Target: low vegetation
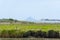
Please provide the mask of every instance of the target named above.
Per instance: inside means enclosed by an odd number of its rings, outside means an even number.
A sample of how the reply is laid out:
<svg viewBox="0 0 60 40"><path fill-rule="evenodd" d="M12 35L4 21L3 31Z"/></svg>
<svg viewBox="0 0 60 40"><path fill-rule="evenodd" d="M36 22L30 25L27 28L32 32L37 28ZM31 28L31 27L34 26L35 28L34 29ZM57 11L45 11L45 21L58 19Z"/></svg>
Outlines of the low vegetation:
<svg viewBox="0 0 60 40"><path fill-rule="evenodd" d="M10 19L7 20L9 21L4 21L8 19L3 19L5 20L0 20L0 37L3 38L27 38L31 37L42 38L60 38L60 23L37 23L31 22L21 21Z"/></svg>
<svg viewBox="0 0 60 40"><path fill-rule="evenodd" d="M59 31L49 30L48 32L40 31L42 30L36 31L34 31L30 30L26 32L22 32L18 30L3 30L0 34L0 38L32 38L30 37L39 38L60 38L60 34Z"/></svg>

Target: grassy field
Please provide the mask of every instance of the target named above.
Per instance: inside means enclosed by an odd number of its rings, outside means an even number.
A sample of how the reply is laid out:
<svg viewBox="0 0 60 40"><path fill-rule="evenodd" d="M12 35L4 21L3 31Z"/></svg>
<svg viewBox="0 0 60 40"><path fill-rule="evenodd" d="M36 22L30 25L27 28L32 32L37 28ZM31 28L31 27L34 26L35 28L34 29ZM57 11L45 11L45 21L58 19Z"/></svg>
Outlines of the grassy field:
<svg viewBox="0 0 60 40"><path fill-rule="evenodd" d="M60 24L51 24L47 23L49 24L45 23L47 24L37 23L39 24L0 24L0 30L17 30L15 29L22 31L34 30L35 31L40 30L44 31L53 30L60 31Z"/></svg>

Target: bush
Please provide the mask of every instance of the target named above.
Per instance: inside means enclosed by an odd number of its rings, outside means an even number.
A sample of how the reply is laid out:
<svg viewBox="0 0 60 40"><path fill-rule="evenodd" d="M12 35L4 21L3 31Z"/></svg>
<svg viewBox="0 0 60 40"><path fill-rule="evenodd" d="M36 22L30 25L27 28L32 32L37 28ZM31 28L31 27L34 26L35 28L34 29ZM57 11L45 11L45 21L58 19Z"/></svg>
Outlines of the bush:
<svg viewBox="0 0 60 40"><path fill-rule="evenodd" d="M25 32L23 35L23 37L34 37L35 32L30 30L30 31Z"/></svg>
<svg viewBox="0 0 60 40"><path fill-rule="evenodd" d="M53 30L49 30L48 33L48 38L59 38L59 32L57 30L57 32Z"/></svg>
<svg viewBox="0 0 60 40"><path fill-rule="evenodd" d="M9 38L15 38L20 37L21 34L20 34L19 30L3 30L1 33L1 37L6 38L4 37Z"/></svg>
<svg viewBox="0 0 60 40"><path fill-rule="evenodd" d="M22 32L19 30L3 30L0 35L1 38L27 38L31 37L42 38L59 38L59 31L50 30L47 32L42 31L40 30L36 32L35 31L31 31L31 30L26 32Z"/></svg>
<svg viewBox="0 0 60 40"><path fill-rule="evenodd" d="M1 37L6 38L4 37L9 37L9 34L7 30L3 30L1 33Z"/></svg>
<svg viewBox="0 0 60 40"><path fill-rule="evenodd" d="M47 36L46 37L46 32L44 32L40 30L41 31L37 31L35 35L35 37L37 37L38 39L38 37L42 38L46 38Z"/></svg>

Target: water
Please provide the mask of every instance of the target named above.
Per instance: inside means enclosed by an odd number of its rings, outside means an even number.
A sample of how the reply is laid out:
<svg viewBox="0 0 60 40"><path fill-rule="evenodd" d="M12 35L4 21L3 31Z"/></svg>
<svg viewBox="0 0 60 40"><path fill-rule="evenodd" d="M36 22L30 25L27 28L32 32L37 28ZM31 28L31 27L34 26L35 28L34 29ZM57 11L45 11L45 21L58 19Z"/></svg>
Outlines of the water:
<svg viewBox="0 0 60 40"><path fill-rule="evenodd" d="M60 39L56 39L46 38L0 38L0 40L60 40Z"/></svg>

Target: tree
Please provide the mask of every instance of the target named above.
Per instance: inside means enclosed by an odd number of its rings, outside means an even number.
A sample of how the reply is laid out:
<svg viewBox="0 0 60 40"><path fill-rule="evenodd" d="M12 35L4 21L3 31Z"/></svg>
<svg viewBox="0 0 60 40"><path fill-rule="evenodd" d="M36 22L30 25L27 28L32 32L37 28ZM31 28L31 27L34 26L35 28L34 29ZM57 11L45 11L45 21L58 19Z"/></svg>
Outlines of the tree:
<svg viewBox="0 0 60 40"><path fill-rule="evenodd" d="M15 20L10 18L9 20L10 24Z"/></svg>

